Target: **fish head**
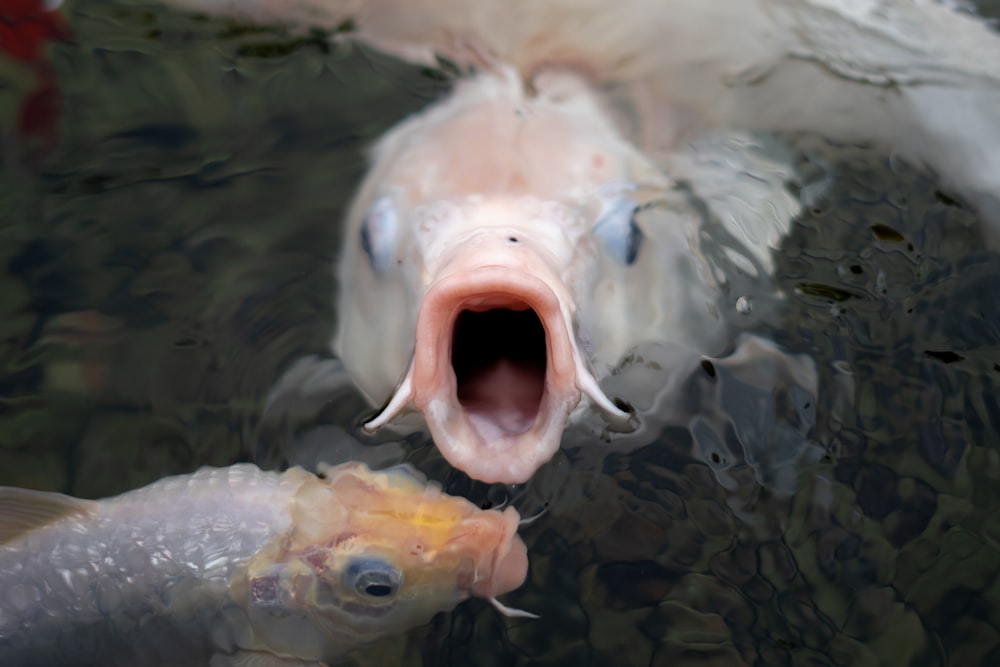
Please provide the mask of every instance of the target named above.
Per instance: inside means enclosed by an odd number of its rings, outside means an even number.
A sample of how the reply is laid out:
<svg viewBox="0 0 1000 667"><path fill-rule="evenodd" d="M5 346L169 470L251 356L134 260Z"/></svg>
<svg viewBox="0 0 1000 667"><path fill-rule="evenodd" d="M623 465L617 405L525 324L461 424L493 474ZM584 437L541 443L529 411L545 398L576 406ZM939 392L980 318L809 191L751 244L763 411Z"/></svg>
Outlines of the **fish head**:
<svg viewBox="0 0 1000 667"><path fill-rule="evenodd" d="M587 87L570 76L527 93L516 75L487 76L462 83L451 98L396 128L379 144L371 170L350 212L339 269L339 323L333 348L373 402L392 395L379 414L365 425L369 432L389 423L411 406L420 412L445 459L474 478L489 482L522 483L551 458L560 445L563 429L584 395L609 418L626 422L630 416L601 391L589 347L601 328L601 304L595 303L594 288L609 273L634 262L642 236L633 218L642 192L665 188L665 177L621 137Z"/></svg>
<svg viewBox="0 0 1000 667"><path fill-rule="evenodd" d="M483 510L463 498L450 496L406 466L375 473L359 462L326 469L325 479L306 478L296 495L290 531L254 557L234 592L247 608L258 644L273 653L328 659L349 648L426 623L436 612L449 610L471 595L495 601L495 597L521 586L527 574L527 551L517 532L519 517L515 509Z"/></svg>

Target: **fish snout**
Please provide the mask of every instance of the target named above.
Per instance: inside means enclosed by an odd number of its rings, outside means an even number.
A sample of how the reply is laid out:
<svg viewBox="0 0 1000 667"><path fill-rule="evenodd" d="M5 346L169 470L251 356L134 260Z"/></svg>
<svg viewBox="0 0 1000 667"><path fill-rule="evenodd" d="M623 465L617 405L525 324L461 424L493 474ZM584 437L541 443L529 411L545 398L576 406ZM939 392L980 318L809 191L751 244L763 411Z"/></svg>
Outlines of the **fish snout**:
<svg viewBox="0 0 1000 667"><path fill-rule="evenodd" d="M546 282L533 274L505 266L488 266L468 271L456 271L432 285L419 309L413 365L413 403L424 413L429 429L443 455L455 466L482 481L513 483L523 482L558 449L563 426L582 396L577 383L573 346L559 299Z"/></svg>
<svg viewBox="0 0 1000 667"><path fill-rule="evenodd" d="M365 426L370 431L379 428L411 402L424 416L433 439L446 460L475 479L488 482L523 483L558 450L566 423L585 392L606 415L628 418L602 392L574 337L572 317L576 310L572 292L561 277L563 264L541 244L512 228L498 226L473 232L460 240L452 255L443 257L418 309L413 357L409 372L382 412Z"/></svg>
<svg viewBox="0 0 1000 667"><path fill-rule="evenodd" d="M528 562L527 549L523 540L518 535L513 535L510 544L509 549L496 560L490 577L486 579L481 579L473 583L472 592L475 596L487 599L496 597L515 590L521 586L527 578Z"/></svg>
<svg viewBox="0 0 1000 667"><path fill-rule="evenodd" d="M365 425L371 431L388 422L409 401L422 413L439 450L451 464L483 482L523 483L557 451L565 423L581 397L574 360L574 344L564 312L571 312L571 305L565 308L553 288L539 276L545 268L531 262L506 261L501 253L486 257L479 247L476 252L462 253L445 267L441 277L430 285L418 308L413 359L406 378L382 413Z"/></svg>
<svg viewBox="0 0 1000 667"><path fill-rule="evenodd" d="M517 532L520 525L520 515L512 506L502 510L486 510L468 519L460 528L461 538L451 543L461 556L459 587L469 595L494 601L496 597L519 588L527 578L528 558L526 545Z"/></svg>

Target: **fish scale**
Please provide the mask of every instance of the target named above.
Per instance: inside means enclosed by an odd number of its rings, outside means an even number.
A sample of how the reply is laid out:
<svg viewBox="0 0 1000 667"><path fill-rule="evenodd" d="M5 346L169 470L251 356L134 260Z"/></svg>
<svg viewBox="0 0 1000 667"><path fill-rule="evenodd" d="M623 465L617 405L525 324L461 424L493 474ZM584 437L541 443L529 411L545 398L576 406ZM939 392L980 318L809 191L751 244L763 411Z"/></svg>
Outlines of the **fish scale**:
<svg viewBox="0 0 1000 667"><path fill-rule="evenodd" d="M232 651L246 617L228 598L229 581L237 567L244 564L278 531L286 531L290 523L286 508L298 486L246 463L227 469L205 469L183 478L170 478L95 506L94 514L68 517L47 530L31 532L16 544L0 545L0 663L11 664L3 657L30 651L38 654L34 664L68 664L77 653L105 654L108 647L122 642L121 664L136 664L158 654L167 661L218 647ZM160 633L170 634L170 642L142 628L157 616ZM38 636L46 636L45 649L38 651ZM227 512L225 520L218 519L221 510ZM162 508L150 515L150 508Z"/></svg>

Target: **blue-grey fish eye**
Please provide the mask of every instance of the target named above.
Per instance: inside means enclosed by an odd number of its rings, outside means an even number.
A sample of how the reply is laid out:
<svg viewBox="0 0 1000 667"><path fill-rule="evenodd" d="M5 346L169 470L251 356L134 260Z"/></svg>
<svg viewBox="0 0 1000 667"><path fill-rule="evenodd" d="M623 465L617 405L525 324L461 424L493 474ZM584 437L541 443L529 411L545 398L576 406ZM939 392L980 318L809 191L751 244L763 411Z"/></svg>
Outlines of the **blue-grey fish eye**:
<svg viewBox="0 0 1000 667"><path fill-rule="evenodd" d="M359 558L352 561L345 570L345 581L350 584L359 595L370 598L388 598L395 595L402 583L402 573L390 564L377 558Z"/></svg>
<svg viewBox="0 0 1000 667"><path fill-rule="evenodd" d="M625 196L615 196L604 207L592 230L593 234L598 238L607 254L620 263L631 266L636 260L645 235L636 222L635 217L640 208L634 200Z"/></svg>
<svg viewBox="0 0 1000 667"><path fill-rule="evenodd" d="M398 229L398 218L395 206L389 197L383 196L374 201L362 221L360 235L361 246L368 257L373 270L377 273L384 273L392 264L395 254L395 248Z"/></svg>

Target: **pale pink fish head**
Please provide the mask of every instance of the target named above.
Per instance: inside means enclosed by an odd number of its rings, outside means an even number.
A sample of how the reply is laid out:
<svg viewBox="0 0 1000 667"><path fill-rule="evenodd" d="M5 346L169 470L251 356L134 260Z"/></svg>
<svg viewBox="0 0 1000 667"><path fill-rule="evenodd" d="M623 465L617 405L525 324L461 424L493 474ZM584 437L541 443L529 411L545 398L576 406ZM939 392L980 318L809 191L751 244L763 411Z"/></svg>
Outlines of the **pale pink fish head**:
<svg viewBox="0 0 1000 667"><path fill-rule="evenodd" d="M452 98L401 124L377 145L374 165L352 209L340 266L340 323L334 347L367 395L376 402L393 393L381 412L365 426L372 431L388 423L409 405L421 412L440 451L457 469L486 482L523 483L558 450L565 425L584 395L611 419L626 420L629 416L601 391L590 359L589 338L601 327L593 293L603 270L628 250L638 179L662 188L663 179L625 142L575 75L554 78L529 96L512 73L460 83Z"/></svg>

